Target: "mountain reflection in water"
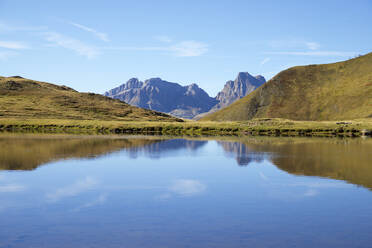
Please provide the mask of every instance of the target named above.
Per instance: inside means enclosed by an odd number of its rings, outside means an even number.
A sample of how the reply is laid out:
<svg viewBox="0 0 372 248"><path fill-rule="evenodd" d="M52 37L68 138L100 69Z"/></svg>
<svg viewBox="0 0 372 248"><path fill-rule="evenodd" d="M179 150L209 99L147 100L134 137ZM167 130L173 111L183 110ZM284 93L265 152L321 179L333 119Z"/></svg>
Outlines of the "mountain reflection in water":
<svg viewBox="0 0 372 248"><path fill-rule="evenodd" d="M228 156L230 155L235 157L237 162L239 166L248 166L250 163L255 162L260 162L264 160L265 158L269 158L267 154L265 152L259 153L257 153L246 145L242 143L238 142L234 142L218 141L218 144L221 145Z"/></svg>
<svg viewBox="0 0 372 248"><path fill-rule="evenodd" d="M269 161L280 169L289 173L299 175L324 177L343 180L372 189L372 166L371 162L372 140L368 139L335 139L313 138L234 138L229 139L216 137L217 143L223 149L226 156L234 156L239 166L247 166L253 162ZM32 170L43 164L61 159L78 158L94 158L113 152L126 151L132 159L143 156L153 159L159 159L177 151L181 152L185 150L195 152L213 140L199 139L173 139L162 137L98 137L60 136L0 136L0 170Z"/></svg>

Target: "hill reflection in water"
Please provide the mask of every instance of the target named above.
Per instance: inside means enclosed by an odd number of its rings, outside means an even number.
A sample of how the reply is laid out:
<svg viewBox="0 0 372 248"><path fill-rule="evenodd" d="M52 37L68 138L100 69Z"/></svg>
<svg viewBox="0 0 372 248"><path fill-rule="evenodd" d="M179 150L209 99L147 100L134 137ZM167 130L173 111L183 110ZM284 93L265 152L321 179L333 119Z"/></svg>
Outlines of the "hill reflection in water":
<svg viewBox="0 0 372 248"><path fill-rule="evenodd" d="M239 166L247 166L251 163L267 160L282 170L295 175L316 176L343 180L372 189L372 166L371 162L372 140L353 139L295 138L217 138L217 145L223 149L225 156L234 156ZM75 158L95 158L107 154L120 151L126 151L129 157L134 158L143 156L153 159L160 159L176 152L188 151L195 152L212 141L204 138L194 139L171 139L163 137L105 137L57 136L24 136L12 135L10 136L0 136L0 170L32 170L43 164L57 160Z"/></svg>
<svg viewBox="0 0 372 248"><path fill-rule="evenodd" d="M124 138L87 137L73 136L36 136L32 135L24 137L25 136L0 136L0 170L32 170L43 164L53 161L64 159L77 158L93 158L124 149L133 149L144 146L153 143L160 141L153 139L148 139L136 138L132 139Z"/></svg>
<svg viewBox="0 0 372 248"><path fill-rule="evenodd" d="M342 180L372 189L372 165L371 161L372 149L372 139L337 139L315 138L243 138L236 142L219 142L226 152L234 155L239 165L247 165L252 162L258 162L265 158L282 170L295 175L316 176Z"/></svg>
<svg viewBox="0 0 372 248"><path fill-rule="evenodd" d="M40 166L49 162L65 159L71 159L94 158L115 152L121 151L125 150L131 158L136 158L139 156L145 156L154 159L158 159L167 154L179 150L186 150L195 151L205 145L208 141L189 140L181 139L166 139L158 137L126 137L114 136L110 137L104 136L62 136L56 135L52 136L44 135L37 136L33 135L22 136L16 135L0 136L0 170L32 170Z"/></svg>

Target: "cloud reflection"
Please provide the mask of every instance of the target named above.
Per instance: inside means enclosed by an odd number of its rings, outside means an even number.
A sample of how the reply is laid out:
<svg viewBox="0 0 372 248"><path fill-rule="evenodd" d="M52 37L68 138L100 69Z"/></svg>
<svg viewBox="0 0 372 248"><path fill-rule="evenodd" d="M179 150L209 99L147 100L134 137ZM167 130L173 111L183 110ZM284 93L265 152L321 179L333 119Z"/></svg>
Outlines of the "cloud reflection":
<svg viewBox="0 0 372 248"><path fill-rule="evenodd" d="M166 192L162 194L156 196L155 199L162 200L170 199L171 198L176 196L187 197L198 195L206 191L207 187L206 185L201 182L197 180L187 179L179 179L172 182L169 187L166 188Z"/></svg>
<svg viewBox="0 0 372 248"><path fill-rule="evenodd" d="M174 181L174 183L169 187L169 191L176 194L183 196L190 196L202 193L206 190L206 185L200 182L200 181L188 179L181 179Z"/></svg>
<svg viewBox="0 0 372 248"><path fill-rule="evenodd" d="M18 192L26 190L24 189L26 188L22 185L14 184L10 184L6 185L0 185L0 193L5 193Z"/></svg>
<svg viewBox="0 0 372 248"><path fill-rule="evenodd" d="M95 199L84 204L79 207L75 208L74 211L80 211L81 209L93 207L98 205L102 205L106 202L107 198L105 194L102 194L100 195Z"/></svg>
<svg viewBox="0 0 372 248"><path fill-rule="evenodd" d="M317 195L320 193L316 190L312 189L308 189L304 194L305 197L312 197Z"/></svg>
<svg viewBox="0 0 372 248"><path fill-rule="evenodd" d="M97 180L91 177L86 177L85 179L78 181L75 183L71 185L61 188L57 189L55 193L47 194L47 199L52 202L54 202L58 201L63 198L75 196L87 191L91 190L93 188L98 184Z"/></svg>

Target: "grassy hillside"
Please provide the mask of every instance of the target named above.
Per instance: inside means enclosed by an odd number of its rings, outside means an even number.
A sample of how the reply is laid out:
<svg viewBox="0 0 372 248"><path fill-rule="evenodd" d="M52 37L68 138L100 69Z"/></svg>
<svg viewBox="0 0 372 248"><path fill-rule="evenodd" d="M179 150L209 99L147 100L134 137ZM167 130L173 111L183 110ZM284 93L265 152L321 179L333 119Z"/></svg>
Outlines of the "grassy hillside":
<svg viewBox="0 0 372 248"><path fill-rule="evenodd" d="M372 118L372 53L342 62L330 64L301 66L294 67L281 72L265 84L247 96L227 107L217 112L202 118L202 120L225 121L237 121L248 120L254 118L282 118L296 120L347 120L359 118Z"/></svg>
<svg viewBox="0 0 372 248"><path fill-rule="evenodd" d="M142 121L175 121L180 120L161 113L131 106L123 102L106 97L98 94L88 93L80 93L72 89L65 86L58 86L53 84L35 81L18 77L0 77L0 119L5 118L38 119L65 119L88 120Z"/></svg>

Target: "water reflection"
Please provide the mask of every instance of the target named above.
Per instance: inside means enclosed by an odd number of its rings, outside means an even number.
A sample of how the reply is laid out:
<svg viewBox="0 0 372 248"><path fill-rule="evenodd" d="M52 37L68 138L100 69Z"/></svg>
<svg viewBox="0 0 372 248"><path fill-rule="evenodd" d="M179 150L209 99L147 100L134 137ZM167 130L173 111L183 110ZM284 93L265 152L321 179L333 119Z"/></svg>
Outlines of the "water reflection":
<svg viewBox="0 0 372 248"><path fill-rule="evenodd" d="M218 144L222 146L227 155L235 157L237 162L239 166L248 166L250 163L255 162L261 162L266 158L268 157L266 153L265 152L257 153L253 150L249 148L246 144L239 142L234 142L218 141Z"/></svg>
<svg viewBox="0 0 372 248"><path fill-rule="evenodd" d="M135 149L135 147L142 147L151 144L161 141L156 139L140 138L133 138L95 137L73 136L52 136L44 135L38 136L32 135L26 136L12 135L10 136L0 136L0 170L32 170L43 164L61 159L76 158L93 158L124 149Z"/></svg>
<svg viewBox="0 0 372 248"><path fill-rule="evenodd" d="M238 166L246 166L253 162L259 163L266 159L282 170L296 175L317 176L343 180L372 189L372 170L371 161L372 141L360 139L327 139L305 138L241 138L217 140L217 144L225 151L226 156L235 157ZM196 152L211 141L203 139L173 139L162 137L83 137L61 136L32 136L28 137L12 136L0 136L0 170L29 170L34 169L43 164L57 160L71 158L93 158L121 150L126 151L132 159L144 156L153 159L158 159L170 155L174 156L178 150L183 155L185 151ZM23 189L18 185L8 185L0 187L0 192L15 192Z"/></svg>
<svg viewBox="0 0 372 248"><path fill-rule="evenodd" d="M192 151L196 151L208 143L206 141L162 138L152 137L106 137L72 136L47 136L38 136L32 135L24 137L24 136L13 135L11 136L0 136L0 170L32 170L43 164L53 161L72 158L94 158L118 151L125 150L131 158L136 158L139 156L146 156L153 159L157 159L168 154L174 154L175 151L185 150Z"/></svg>
<svg viewBox="0 0 372 248"><path fill-rule="evenodd" d="M257 153L270 153L270 161L280 169L295 175L316 176L327 177L329 178L343 180L372 189L372 164L371 160L372 150L372 139L343 139L287 138L263 138L261 139L242 139L239 141L246 146L248 150Z"/></svg>
<svg viewBox="0 0 372 248"><path fill-rule="evenodd" d="M164 137L79 137L58 136L0 136L0 203L0 247L108 247L112 248L125 247L277 247L369 247L372 241L371 190L372 177L370 160L371 140L354 139L272 138L241 138L221 137L213 138L175 139ZM363 186L357 187L344 181Z"/></svg>
<svg viewBox="0 0 372 248"><path fill-rule="evenodd" d="M176 151L189 151L194 152L206 145L208 141L195 140L177 139L164 139L162 140L158 140L154 142L147 144L142 145L144 146L129 147L131 148L126 149L131 158L136 158L139 156L145 156L154 159L158 159L165 156L170 155L174 155Z"/></svg>
<svg viewBox="0 0 372 248"><path fill-rule="evenodd" d="M90 177L87 177L82 180L80 180L71 185L65 186L61 188L59 188L52 193L48 193L47 196L47 200L51 202L56 202L64 198L69 197L73 197L83 193L87 191L91 190L98 185L98 181L94 178Z"/></svg>

